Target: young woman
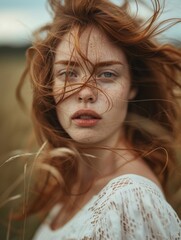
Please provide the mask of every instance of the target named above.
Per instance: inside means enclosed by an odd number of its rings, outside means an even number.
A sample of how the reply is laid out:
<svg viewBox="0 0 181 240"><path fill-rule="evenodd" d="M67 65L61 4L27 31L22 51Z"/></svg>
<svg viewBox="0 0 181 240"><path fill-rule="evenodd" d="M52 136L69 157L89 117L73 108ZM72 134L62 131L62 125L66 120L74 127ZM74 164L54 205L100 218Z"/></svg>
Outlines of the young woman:
<svg viewBox="0 0 181 240"><path fill-rule="evenodd" d="M176 151L180 143L180 123L179 119L181 110L177 100L177 96L181 87L181 82L179 75L181 68L181 52L172 45L160 45L154 37L166 27L155 23L161 11L158 0L153 0L154 14L146 23L141 21L135 16L128 15L128 2L120 7L105 0L81 0L63 1L49 0L54 15L52 23L42 28L32 47L28 49L27 56L28 65L25 73L30 75L33 91L33 103L32 107L34 123L38 141L45 146L34 164L34 170L41 168L37 178L36 195L23 216L43 211L49 214L35 234L34 240L66 239L181 239L181 223L176 213L165 199L169 197L168 186L172 170L176 167Z"/></svg>

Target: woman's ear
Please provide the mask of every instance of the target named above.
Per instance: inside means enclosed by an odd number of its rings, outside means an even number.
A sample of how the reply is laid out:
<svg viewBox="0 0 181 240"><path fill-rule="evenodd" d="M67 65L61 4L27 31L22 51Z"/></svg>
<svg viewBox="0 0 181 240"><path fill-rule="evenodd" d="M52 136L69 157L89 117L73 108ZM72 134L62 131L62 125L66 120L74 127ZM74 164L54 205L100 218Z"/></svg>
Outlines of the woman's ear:
<svg viewBox="0 0 181 240"><path fill-rule="evenodd" d="M128 100L130 100L134 99L137 93L137 88L133 87L131 87L130 90L128 97Z"/></svg>

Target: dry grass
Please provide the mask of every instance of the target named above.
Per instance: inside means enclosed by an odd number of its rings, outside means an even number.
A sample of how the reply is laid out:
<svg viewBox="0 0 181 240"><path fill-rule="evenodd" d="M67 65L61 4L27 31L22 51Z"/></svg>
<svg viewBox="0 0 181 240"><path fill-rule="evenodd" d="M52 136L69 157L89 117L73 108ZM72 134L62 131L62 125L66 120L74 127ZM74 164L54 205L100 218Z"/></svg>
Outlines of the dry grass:
<svg viewBox="0 0 181 240"><path fill-rule="evenodd" d="M20 54L14 55L9 54L4 56L1 55L0 62L1 71L0 80L1 84L0 93L1 98L0 105L0 128L1 134L0 139L1 137L0 153L3 154L21 147L24 146L24 137L30 129L30 122L29 117L24 114L18 105L15 96L15 90L24 67L24 56ZM28 89L26 97L30 100L30 89Z"/></svg>
<svg viewBox="0 0 181 240"><path fill-rule="evenodd" d="M15 90L24 67L25 63L25 58L24 53L16 53L17 54L9 53L0 54L0 70L1 68L0 81L1 85L0 90L1 99L0 104L0 166L8 159L10 155L15 155L15 151L26 148L28 141L28 137L31 132L31 121L29 116L22 112L15 98ZM8 220L8 214L18 205L20 197L25 195L25 183L23 180L21 184L16 184L16 180L25 172L27 162L29 158L28 157L23 159L19 158L15 159L0 167L0 176L1 180L0 185L0 199L6 191L14 186L16 186L6 200L9 198L9 202L3 202L4 206L1 206L2 202L0 200L0 239L5 240L27 240L31 239L39 220L35 217L28 218L25 227L25 222L12 222ZM31 90L29 86L25 86L25 94L28 105L31 98ZM179 206L179 202L174 204ZM180 196L181 192L176 193ZM178 186L181 186L178 181Z"/></svg>
<svg viewBox="0 0 181 240"><path fill-rule="evenodd" d="M4 52L0 54L0 70L1 68L0 81L1 84L0 91L1 100L0 103L0 166L8 159L10 155L14 155L17 150L25 149L28 143L28 137L31 132L31 124L30 117L23 112L20 108L16 100L15 94L15 90L22 72L24 68L25 64L25 56L24 52L12 51L10 52ZM27 221L24 236L22 230L24 226L24 222L12 222L8 220L8 216L18 203L18 196L24 195L23 188L23 181L22 184L18 184L15 188L11 193L9 197L11 198L9 202L4 202L4 206L0 206L0 239L5 240L10 240L31 239L33 233L38 221L36 218L31 218ZM0 188L0 201L2 204L2 198L5 192L12 187L16 180L23 172L26 161L21 159L22 158L18 158L0 167L0 175L1 179ZM29 104L31 97L31 89L27 84L24 89L27 102Z"/></svg>

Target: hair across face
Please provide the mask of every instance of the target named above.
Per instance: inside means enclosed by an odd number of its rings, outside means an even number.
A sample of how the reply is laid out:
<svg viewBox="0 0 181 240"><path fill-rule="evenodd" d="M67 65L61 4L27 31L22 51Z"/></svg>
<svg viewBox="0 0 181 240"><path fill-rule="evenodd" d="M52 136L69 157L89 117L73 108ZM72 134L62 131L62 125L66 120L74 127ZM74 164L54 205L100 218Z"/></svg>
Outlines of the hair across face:
<svg viewBox="0 0 181 240"><path fill-rule="evenodd" d="M155 7L153 17L148 20L146 25L127 13L127 4L119 7L107 1L78 1L66 1L62 6L60 1L50 1L54 12L54 19L52 23L41 30L46 30L47 34L46 38L35 43L34 47L29 50L30 68L32 80L34 88L34 97L33 112L38 136L42 139L46 138L52 147L59 147L72 140L60 123L60 114L56 110L58 106L54 96L56 91L52 92L52 88L54 84L55 58L62 56L63 52L59 54L57 52L60 47L69 49L67 61L68 60L78 63L83 73L82 76L92 74L92 67L95 71L95 60L99 61L98 56L104 58L109 56L110 48L116 49L126 59L126 68L130 75L130 87L137 90L137 94L133 101L129 101L128 108L128 112L125 123L125 136L130 143L137 149L147 149L148 152L160 145L161 140L165 146L165 140L169 146L178 133L174 123L178 115L178 107L174 93L174 88L180 86L177 75L180 70L179 62L180 54L178 50L171 46L162 46L153 41L153 36L160 31L155 24L155 19L157 18L160 8L159 1L154 0L153 5ZM93 28L102 34L99 39L95 39ZM84 44L82 49L83 38L82 36L86 37L89 44ZM106 49L105 44L100 41L105 39L109 49ZM77 93L80 89L80 85L76 83L76 89ZM75 93L69 85L69 94ZM59 98L58 102L61 102L61 96L58 92ZM64 103L68 93L63 96ZM99 88L97 81L93 83ZM94 57L93 61L89 58ZM93 29L88 31L85 29ZM91 52L93 56L89 56ZM98 42L101 48L98 47ZM109 95L107 99L110 100Z"/></svg>
<svg viewBox="0 0 181 240"><path fill-rule="evenodd" d="M100 142L104 145L111 146L113 139L117 141L123 133L123 125L127 111L128 102L134 95L134 91L131 87L131 82L130 75L126 58L122 50L110 42L110 41L104 33L94 27L88 27L83 33L79 40L79 53L76 49L76 29L73 29L70 33L66 34L58 46L56 50L54 72L54 82L53 91L55 95L55 102L57 102L57 115L60 123L63 128L73 140L80 143L97 144ZM86 63L81 56L81 55L86 57ZM108 108L111 103L110 109Z"/></svg>
<svg viewBox="0 0 181 240"><path fill-rule="evenodd" d="M80 144L89 143L93 144L102 143L111 136L122 137L122 133L133 149L137 151L159 177L163 185L167 182L170 173L175 162L175 150L180 142L180 127L181 110L177 100L177 94L181 88L180 72L181 68L181 54L179 49L169 44L161 45L155 38L165 27L166 23L155 23L162 9L158 0L151 1L153 5L153 15L145 22L129 14L129 0L120 7L106 0L79 0L65 1L49 0L53 14L53 22L41 28L33 45L27 52L27 67L25 74L29 73L33 89L33 103L32 108L35 130L40 143L47 141L49 150L62 147L66 147L75 152L75 158L69 156L61 159L75 160L74 167L78 166L77 161L80 157ZM80 117L84 120L73 120L75 113L81 109L85 112L85 108L95 112L88 115L97 113L100 119L96 121L92 119L92 128L82 127L86 116ZM66 173L67 166L61 166L60 173L70 187L74 179L74 168ZM88 114L78 112L75 117ZM172 19L168 24L177 24ZM78 147L75 142L79 143Z"/></svg>

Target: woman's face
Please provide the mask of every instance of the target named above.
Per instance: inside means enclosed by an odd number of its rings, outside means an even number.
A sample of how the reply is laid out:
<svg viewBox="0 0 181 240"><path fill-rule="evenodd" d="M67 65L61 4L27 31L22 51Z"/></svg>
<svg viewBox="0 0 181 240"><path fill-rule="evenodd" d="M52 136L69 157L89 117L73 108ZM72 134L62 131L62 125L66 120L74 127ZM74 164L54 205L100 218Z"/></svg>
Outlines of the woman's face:
<svg viewBox="0 0 181 240"><path fill-rule="evenodd" d="M127 61L123 51L108 40L105 34L100 31L96 28L87 28L80 37L79 42L79 47L82 52L90 62L85 63L80 55L76 50L75 46L77 43L75 37L76 33L76 29L70 33L65 35L56 50L54 69L54 82L53 91L56 103L58 103L56 109L58 118L61 125L73 140L79 143L109 146L113 146L119 139L124 137L123 125L127 112L128 100L133 98L135 94L133 90L130 88L131 82ZM58 102L62 97L63 96L65 100ZM82 87L80 91L76 91L81 85ZM86 81L87 85L82 86ZM66 91L65 95L61 94Z"/></svg>

